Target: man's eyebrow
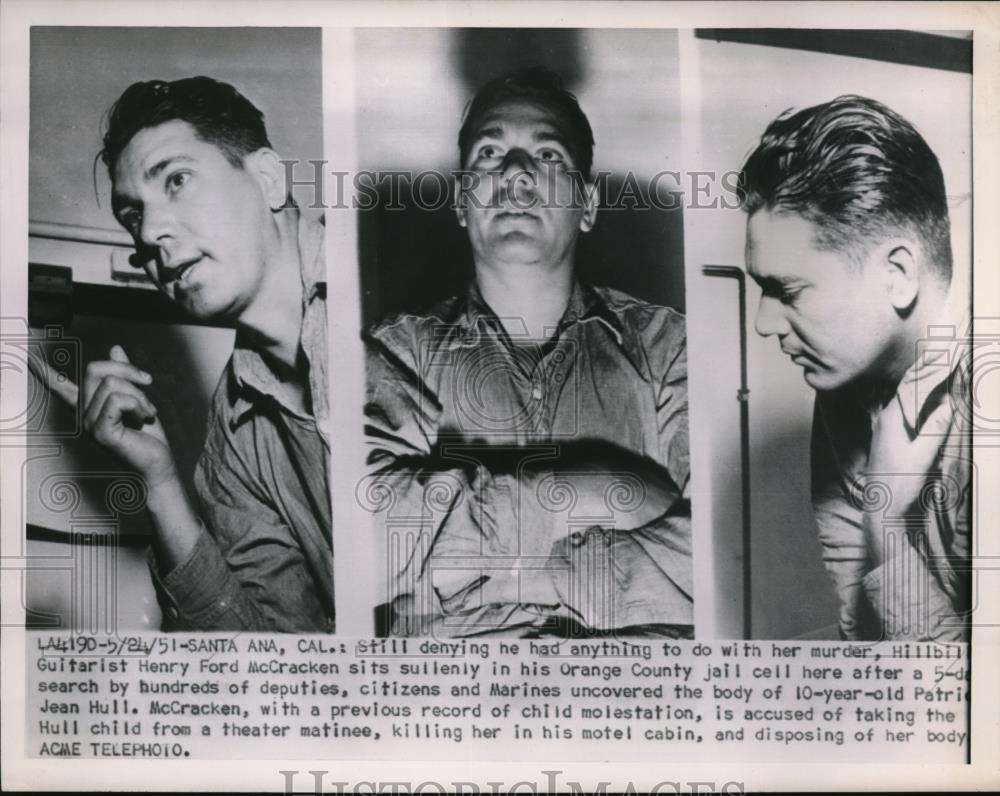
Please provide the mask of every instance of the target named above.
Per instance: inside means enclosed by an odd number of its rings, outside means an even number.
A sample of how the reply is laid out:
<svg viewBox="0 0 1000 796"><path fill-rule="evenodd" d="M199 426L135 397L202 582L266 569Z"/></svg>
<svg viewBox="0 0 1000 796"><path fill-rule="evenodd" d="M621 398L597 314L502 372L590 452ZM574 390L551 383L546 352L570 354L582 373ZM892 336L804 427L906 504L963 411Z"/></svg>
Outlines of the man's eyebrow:
<svg viewBox="0 0 1000 796"><path fill-rule="evenodd" d="M538 131L533 134L533 139L537 142L552 142L560 144L565 149L569 152L569 145L566 137L557 131L544 131Z"/></svg>
<svg viewBox="0 0 1000 796"><path fill-rule="evenodd" d="M807 280L793 276L760 276L751 272L751 276L758 285L766 292L779 292L784 290L791 286L804 286L808 284Z"/></svg>
<svg viewBox="0 0 1000 796"><path fill-rule="evenodd" d="M189 163L196 162L196 158L185 155L171 155L161 159L143 172L143 181L147 182L152 180L174 163L183 162ZM131 205L133 201L131 197L116 190L112 189L111 201L113 213L117 213Z"/></svg>
<svg viewBox="0 0 1000 796"><path fill-rule="evenodd" d="M492 125L492 126L479 129L473 137L471 142L474 143L486 138L501 138L503 134L503 127L499 125Z"/></svg>
<svg viewBox="0 0 1000 796"><path fill-rule="evenodd" d="M146 170L143 175L143 180L148 181L153 179L164 170L175 162L194 162L195 158L185 155L171 155L160 160Z"/></svg>

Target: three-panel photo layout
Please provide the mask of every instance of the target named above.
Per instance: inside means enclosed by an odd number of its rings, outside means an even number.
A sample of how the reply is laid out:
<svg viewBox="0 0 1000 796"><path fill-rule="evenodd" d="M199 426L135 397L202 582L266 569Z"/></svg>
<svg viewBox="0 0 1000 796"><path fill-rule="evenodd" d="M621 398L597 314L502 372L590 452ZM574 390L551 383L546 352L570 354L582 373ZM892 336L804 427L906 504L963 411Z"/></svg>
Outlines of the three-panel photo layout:
<svg viewBox="0 0 1000 796"><path fill-rule="evenodd" d="M728 29L359 28L328 38L320 28L37 27L30 35L28 327L24 330L32 440L23 474L26 626L112 634L143 630L339 634L437 638L969 640L975 485L969 408L972 170L972 33Z"/></svg>

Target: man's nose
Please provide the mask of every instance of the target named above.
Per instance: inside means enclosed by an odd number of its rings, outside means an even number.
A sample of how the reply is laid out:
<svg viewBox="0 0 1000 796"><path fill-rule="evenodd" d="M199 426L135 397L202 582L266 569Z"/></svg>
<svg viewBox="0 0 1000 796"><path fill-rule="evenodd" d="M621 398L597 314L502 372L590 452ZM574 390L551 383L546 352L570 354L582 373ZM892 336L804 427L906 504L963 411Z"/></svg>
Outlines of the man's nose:
<svg viewBox="0 0 1000 796"><path fill-rule="evenodd" d="M512 147L505 156L501 164L501 170L505 173L521 171L534 173L536 170L536 165L534 159L527 151L520 147Z"/></svg>
<svg viewBox="0 0 1000 796"><path fill-rule="evenodd" d="M761 297L755 319L755 329L758 334L763 337L774 335L784 336L790 329L781 304L777 299L765 295Z"/></svg>
<svg viewBox="0 0 1000 796"><path fill-rule="evenodd" d="M176 220L172 211L167 207L158 207L148 203L143 212L139 237L142 244L147 247L163 248L167 240L172 239L175 233L174 229Z"/></svg>
<svg viewBox="0 0 1000 796"><path fill-rule="evenodd" d="M501 165L501 170L505 187L508 195L518 199L532 199L538 180L537 166L531 155L523 149L516 147L508 151Z"/></svg>

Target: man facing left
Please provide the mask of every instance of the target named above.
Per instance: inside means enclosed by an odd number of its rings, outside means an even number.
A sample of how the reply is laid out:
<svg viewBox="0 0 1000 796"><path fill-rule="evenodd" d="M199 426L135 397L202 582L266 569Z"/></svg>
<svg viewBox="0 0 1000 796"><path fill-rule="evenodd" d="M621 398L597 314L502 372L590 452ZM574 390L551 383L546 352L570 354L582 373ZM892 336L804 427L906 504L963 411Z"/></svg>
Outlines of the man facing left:
<svg viewBox="0 0 1000 796"><path fill-rule="evenodd" d="M138 82L127 89L111 109L101 157L110 172L113 214L135 240L134 264L142 266L161 291L193 318L224 321L236 327L235 347L212 401L206 442L195 473L198 508L187 496L156 410L143 392L153 378L132 365L121 346L113 346L109 360L89 363L79 394L86 431L146 481L153 534L151 569L168 629L326 632L334 629L327 389L325 275L322 225L301 215L286 192L283 164L269 142L262 113L233 87L203 76L172 81Z"/></svg>

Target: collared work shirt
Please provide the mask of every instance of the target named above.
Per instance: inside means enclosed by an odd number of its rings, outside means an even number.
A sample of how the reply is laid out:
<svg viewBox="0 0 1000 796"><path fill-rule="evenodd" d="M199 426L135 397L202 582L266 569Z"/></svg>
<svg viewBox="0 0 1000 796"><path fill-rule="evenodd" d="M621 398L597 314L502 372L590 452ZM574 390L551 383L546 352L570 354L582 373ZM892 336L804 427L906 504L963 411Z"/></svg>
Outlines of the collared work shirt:
<svg viewBox="0 0 1000 796"><path fill-rule="evenodd" d="M817 395L812 445L813 502L825 564L840 598L839 632L847 640L897 639L955 641L968 640L970 539L972 476L968 367L970 327L966 318L955 324L932 327L930 335L918 345L916 360L905 374L891 400L898 403L904 429L882 429L864 407L837 393ZM888 438L911 441L932 434L938 441L930 469L886 473L869 471L869 452L882 443L878 434L894 434ZM884 561L875 568L871 562L864 530L866 516L884 539ZM926 422L938 408L944 416L930 428ZM900 494L917 495L917 502L903 505Z"/></svg>
<svg viewBox="0 0 1000 796"><path fill-rule="evenodd" d="M555 334L545 342L509 334L473 284L465 296L448 300L426 315L404 314L380 324L370 335L369 388L367 411L370 477L359 496L375 514L385 548L386 599L396 607L395 633L463 635L518 629L528 632L563 618L595 631L649 624L693 624L690 522L685 321L680 314L609 289L576 287ZM645 499L645 485L637 469L609 473L588 463L588 446L612 446L666 471L676 491L670 509L656 521L629 531L616 531L616 512ZM577 509L573 486L557 476L575 468L605 491L601 510ZM525 599L489 602L489 580L505 578L524 587ZM557 599L534 604L527 583L532 577L545 579Z"/></svg>
<svg viewBox="0 0 1000 796"><path fill-rule="evenodd" d="M334 630L331 511L328 487L329 451L326 321L326 284L322 224L299 216L297 221L304 311L300 343L309 364L308 399L279 378L259 354L237 335L234 351L214 395L205 446L194 475L203 523L201 535L190 557L164 576L152 571L168 629L330 632Z"/></svg>

